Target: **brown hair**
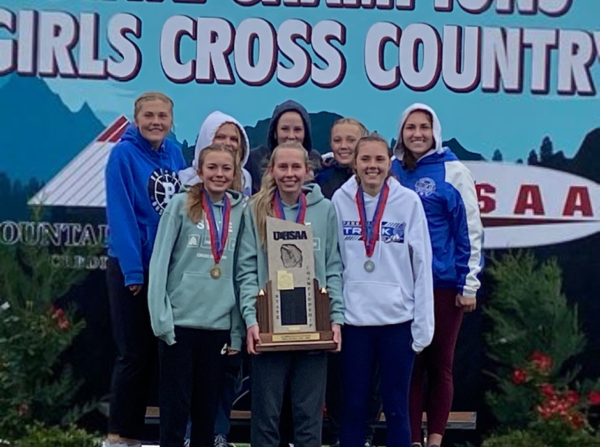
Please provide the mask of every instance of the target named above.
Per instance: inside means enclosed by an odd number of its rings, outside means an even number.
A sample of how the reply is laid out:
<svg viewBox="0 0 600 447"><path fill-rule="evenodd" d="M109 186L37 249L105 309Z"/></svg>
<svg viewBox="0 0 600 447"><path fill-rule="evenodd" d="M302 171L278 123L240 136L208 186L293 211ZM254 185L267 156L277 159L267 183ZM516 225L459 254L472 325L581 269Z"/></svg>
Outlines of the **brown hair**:
<svg viewBox="0 0 600 447"><path fill-rule="evenodd" d="M187 208L188 216L195 225L203 219L203 191L204 185L202 181L194 185L189 189L187 197ZM209 153L218 152L225 152L230 154L234 162L234 179L239 176L240 166L233 151L222 144L211 144L200 151L198 158L198 167L197 172L199 177L206 157Z"/></svg>
<svg viewBox="0 0 600 447"><path fill-rule="evenodd" d="M274 217L274 213L272 203L275 191L277 189L276 182L267 169L262 178L261 187L260 191L255 194L252 199L252 204L259 236L261 242L261 246L265 247L267 238L266 224L267 216ZM281 143L274 149L269 160L268 168L272 168L275 163L276 156L279 150L288 148L296 149L302 152L305 166L310 169L308 153L301 143L294 141Z"/></svg>
<svg viewBox="0 0 600 447"><path fill-rule="evenodd" d="M390 148L386 140L377 133L375 132L361 138L357 143L356 149L354 155L353 166L352 166L355 177L358 184L362 183L361 181L356 168L356 164L361 145L368 142L378 143L383 144L386 149L386 153L390 159ZM393 175L390 167L386 176L386 180Z"/></svg>
<svg viewBox="0 0 600 447"><path fill-rule="evenodd" d="M409 150L405 145L403 139L403 131L406 121L413 113L418 112L425 114L429 121L431 126L433 126L433 118L432 114L428 111L423 109L415 109L407 116L404 122L398 138L397 146L403 153L402 164L405 169L411 172L415 170L417 165L418 160L414 153ZM435 136L434 139L434 146L435 144Z"/></svg>
<svg viewBox="0 0 600 447"><path fill-rule="evenodd" d="M141 112L142 104L149 101L160 100L164 102L169 105L171 109L171 113L173 114L174 103L168 96L160 92L145 92L137 98L134 104L134 118L137 118L137 115Z"/></svg>

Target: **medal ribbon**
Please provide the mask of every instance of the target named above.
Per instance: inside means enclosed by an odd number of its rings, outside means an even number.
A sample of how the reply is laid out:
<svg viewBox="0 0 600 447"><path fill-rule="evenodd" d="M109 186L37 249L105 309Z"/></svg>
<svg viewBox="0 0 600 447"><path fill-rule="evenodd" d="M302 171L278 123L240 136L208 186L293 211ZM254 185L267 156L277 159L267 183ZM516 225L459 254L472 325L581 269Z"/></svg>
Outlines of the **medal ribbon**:
<svg viewBox="0 0 600 447"><path fill-rule="evenodd" d="M221 229L219 231L216 221L213 209L213 204L206 190L203 190L204 198L202 202L203 208L209 222L210 239L211 245L211 250L214 258L215 264L219 263L221 259L227 242L230 218L231 210L231 203L226 193L223 197L224 206L223 209L223 220Z"/></svg>
<svg viewBox="0 0 600 447"><path fill-rule="evenodd" d="M299 207L295 222L303 225L305 218L307 206L307 200L305 194L301 193L298 200L298 205ZM273 199L273 209L276 218L286 220L282 201L278 190L276 190Z"/></svg>
<svg viewBox="0 0 600 447"><path fill-rule="evenodd" d="M386 181L381 190L373 219L373 221L369 222L366 215L366 209L364 199L364 192L362 186L359 185L356 195L356 201L359 214L362 235L367 257L371 257L373 253L380 234L380 228L384 210L389 194L389 187Z"/></svg>

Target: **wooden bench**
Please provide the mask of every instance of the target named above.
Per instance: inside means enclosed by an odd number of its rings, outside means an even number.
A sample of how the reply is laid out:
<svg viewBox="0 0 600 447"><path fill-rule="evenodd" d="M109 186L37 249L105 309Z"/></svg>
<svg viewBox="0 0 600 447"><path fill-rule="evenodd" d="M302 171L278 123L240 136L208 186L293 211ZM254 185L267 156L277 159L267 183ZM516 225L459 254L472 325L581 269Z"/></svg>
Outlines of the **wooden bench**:
<svg viewBox="0 0 600 447"><path fill-rule="evenodd" d="M472 430L476 429L477 412L451 412L446 427L449 430ZM231 419L232 423L249 424L251 417L251 411L233 410L231 413ZM159 422L160 412L158 407L148 407L146 414L146 422L149 424L158 424ZM423 413L423 428L426 429L427 417L426 413ZM380 423L385 423L385 415L382 413L380 417Z"/></svg>

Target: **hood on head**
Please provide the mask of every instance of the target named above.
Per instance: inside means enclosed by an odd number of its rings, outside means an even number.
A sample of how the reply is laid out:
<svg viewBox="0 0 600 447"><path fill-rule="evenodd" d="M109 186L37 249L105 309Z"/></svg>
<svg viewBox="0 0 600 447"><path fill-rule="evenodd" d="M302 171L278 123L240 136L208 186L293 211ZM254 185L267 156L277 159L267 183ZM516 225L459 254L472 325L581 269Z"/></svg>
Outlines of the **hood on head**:
<svg viewBox="0 0 600 447"><path fill-rule="evenodd" d="M248 159L250 150L249 139L243 126L234 118L226 114L219 111L215 111L208 115L202 124L196 142L194 156L191 167L180 172L180 180L185 184L194 184L200 181L197 175L197 163L200 152L205 148L212 144L214 136L219 128L226 123L231 123L237 126L242 137L240 143L240 148L243 152L241 163L242 168L245 166Z"/></svg>
<svg viewBox="0 0 600 447"><path fill-rule="evenodd" d="M312 149L312 143L310 118L306 109L300 104L292 100L288 100L275 107L269 126L267 144L270 151L273 151L277 146L276 128L279 119L284 113L292 111L299 113L303 121L305 129L305 135L303 143L303 146L309 153Z"/></svg>
<svg viewBox="0 0 600 447"><path fill-rule="evenodd" d="M434 110L430 107L421 103L415 103L405 109L400 118L397 133L397 141L394 150L394 155L400 160L402 160L406 149L403 143L402 135L402 131L405 123L411 113L418 110L422 110L431 114L433 121L433 129L434 147L425 155L432 153L442 153L444 150L442 146L442 141L441 124Z"/></svg>

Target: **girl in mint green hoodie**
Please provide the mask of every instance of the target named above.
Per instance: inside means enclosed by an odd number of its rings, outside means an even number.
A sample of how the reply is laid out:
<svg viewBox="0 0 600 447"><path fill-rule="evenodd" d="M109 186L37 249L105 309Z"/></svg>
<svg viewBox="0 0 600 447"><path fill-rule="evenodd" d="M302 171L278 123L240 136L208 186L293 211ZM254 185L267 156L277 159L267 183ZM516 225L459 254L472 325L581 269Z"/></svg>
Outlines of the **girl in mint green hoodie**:
<svg viewBox="0 0 600 447"><path fill-rule="evenodd" d="M276 217L311 226L313 231L315 275L320 287L325 287L331 300L330 311L331 325L337 349L341 348L340 326L343 322L343 311L341 281L342 265L338 246L337 217L332 203L323 196L317 184L304 185L310 174L307 151L297 141L279 145L273 152L259 192L253 198L244 213L244 224L240 242L236 277L240 290L240 302L242 314L247 326L247 345L249 354L255 354L259 336L255 305L259 290L265 288L268 280L268 269L266 247L266 216ZM251 445L263 447L279 447L279 421L284 391L289 380L290 385L294 426L294 445L298 447L321 447L321 431L327 369L327 357L324 351L295 351L285 352L262 353L252 357L251 376L252 404Z"/></svg>
<svg viewBox="0 0 600 447"><path fill-rule="evenodd" d="M221 145L210 145L201 151L198 158L198 174L202 182L192 187L185 193L174 196L166 208L159 224L157 236L150 264L148 296L151 322L154 333L159 339L161 428L160 433L160 447L183 446L188 415L192 421L191 447L202 447L211 445L220 389L225 373L227 355L237 354L241 348L243 328L233 282L234 254L244 206L242 194L228 189L239 172L240 168L231 149Z"/></svg>

